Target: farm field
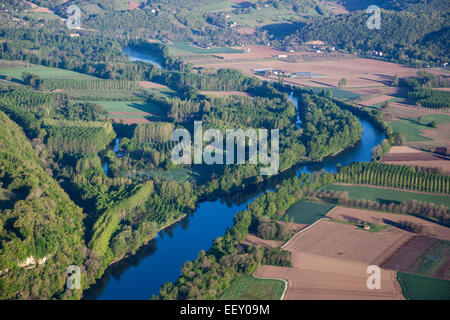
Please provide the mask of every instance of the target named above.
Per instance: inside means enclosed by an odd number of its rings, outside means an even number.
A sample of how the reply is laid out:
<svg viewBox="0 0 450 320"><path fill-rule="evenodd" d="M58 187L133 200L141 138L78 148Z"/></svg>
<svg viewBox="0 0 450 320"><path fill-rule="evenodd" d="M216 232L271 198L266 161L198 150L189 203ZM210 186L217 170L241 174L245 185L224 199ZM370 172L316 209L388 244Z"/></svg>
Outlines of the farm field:
<svg viewBox="0 0 450 320"><path fill-rule="evenodd" d="M450 161L440 156L405 146L393 146L387 154L383 157L382 162L389 164L397 164L402 165L413 166L423 168L433 168L437 170L443 174L450 174Z"/></svg>
<svg viewBox="0 0 450 320"><path fill-rule="evenodd" d="M361 220L378 225L380 222L392 225L401 221L407 221L431 227L433 230L433 237L436 238L450 241L450 229L442 225L413 216L401 214L389 213L369 210L365 209L351 208L337 206L328 212L325 217L338 220L345 220L349 221L356 220Z"/></svg>
<svg viewBox="0 0 450 320"><path fill-rule="evenodd" d="M450 241L439 240L430 248L418 259L407 269L407 272L435 278L440 278L450 280Z"/></svg>
<svg viewBox="0 0 450 320"><path fill-rule="evenodd" d="M331 191L346 191L351 199L363 199L385 203L396 202L398 203L406 201L415 200L423 202L431 202L437 205L444 205L450 208L450 197L447 195L442 195L422 193L399 190L388 188L359 185L335 184L326 187L325 189Z"/></svg>
<svg viewBox="0 0 450 320"><path fill-rule="evenodd" d="M38 65L34 65L26 64L22 62L17 62L17 63L9 61L5 62L5 60L0 60L0 76L10 77L21 82L22 78L21 77L23 72L27 72L38 75L41 79L65 79L88 80L98 80L99 78L93 76L72 71L63 69L42 66Z"/></svg>
<svg viewBox="0 0 450 320"><path fill-rule="evenodd" d="M291 62L276 60L272 60L256 62L229 62L206 64L199 63L195 66L218 69L223 68L232 68L240 70L246 74L254 76L253 69L273 68L295 72L310 72L326 75L322 78L302 79L287 79L291 83L296 84L301 86L314 87L336 88L340 79L344 77L347 81L346 87L342 88L354 92L359 88L368 88L372 90L387 88L396 73L400 77L415 76L418 70L414 68L408 67L398 64L376 60L360 58L348 55L345 60L345 64L343 59L308 62ZM249 58L254 56L253 51L248 54L243 54ZM286 54L286 52L278 51L278 54Z"/></svg>
<svg viewBox="0 0 450 320"><path fill-rule="evenodd" d="M118 122L122 121L129 124L147 122L152 120L156 120L162 115L162 111L158 106L148 102L138 101L89 101L99 105L105 108L108 113L108 117Z"/></svg>
<svg viewBox="0 0 450 320"><path fill-rule="evenodd" d="M185 41L174 41L173 44L168 44L169 52L170 54L176 56L190 55L207 54L228 54L241 53L244 51L229 47L212 47L209 49L200 47Z"/></svg>
<svg viewBox="0 0 450 320"><path fill-rule="evenodd" d="M303 224L311 224L315 222L324 216L328 211L334 207L334 205L320 203L316 202L304 201L302 200L292 205L287 211L285 215L289 219L294 218L294 223ZM284 217L280 219L281 221Z"/></svg>
<svg viewBox="0 0 450 320"><path fill-rule="evenodd" d="M330 221L322 220L310 228L297 234L293 239L286 244L283 248L293 252L301 252L333 258L364 263L370 265L385 251L397 242L410 237L409 233L396 228L389 228L379 232L368 232L350 224L346 224Z"/></svg>
<svg viewBox="0 0 450 320"><path fill-rule="evenodd" d="M393 228L376 233L366 232L350 225L322 220L310 228L297 234L294 238L284 245L283 249L292 252L292 268L263 265L258 268L255 275L261 277L275 277L288 280L289 284L285 299L355 299L359 300L366 299L403 299L400 288L395 279L395 272L391 270L381 269L381 290L369 290L366 285L367 277L367 266L381 254L402 239L410 237L409 233Z"/></svg>
<svg viewBox="0 0 450 320"><path fill-rule="evenodd" d="M401 272L398 272L398 278L400 283L405 297L410 300L450 300L450 281L448 280L437 279L428 277Z"/></svg>
<svg viewBox="0 0 450 320"><path fill-rule="evenodd" d="M400 120L389 123L389 125L393 130L402 134L406 137L407 142L425 141L434 140L429 136L432 134L439 129L431 128L427 124L434 121L439 125L446 124L450 122L450 115L430 115L428 116L424 116L422 122L420 122L416 119L410 119Z"/></svg>
<svg viewBox="0 0 450 320"><path fill-rule="evenodd" d="M285 283L281 280L267 279L259 279L254 277L248 276L243 276L245 277L240 277L234 281L228 289L227 288L220 297L220 300L279 300L281 297L285 287Z"/></svg>

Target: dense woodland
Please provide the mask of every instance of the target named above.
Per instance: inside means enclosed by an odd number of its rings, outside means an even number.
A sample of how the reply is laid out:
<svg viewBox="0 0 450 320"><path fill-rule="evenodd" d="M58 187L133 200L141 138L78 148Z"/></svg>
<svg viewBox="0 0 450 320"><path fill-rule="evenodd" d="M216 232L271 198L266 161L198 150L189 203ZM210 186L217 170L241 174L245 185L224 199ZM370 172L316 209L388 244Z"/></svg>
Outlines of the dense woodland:
<svg viewBox="0 0 450 320"><path fill-rule="evenodd" d="M326 18L301 27L297 32L286 37L283 41L286 45L302 43L313 40L321 40L339 49L372 57L374 51L383 52L383 57L397 62L421 65L432 62L440 66L444 63L449 61L448 46L448 32L449 24L448 7L443 11L436 10L431 12L382 11L382 28L371 30L365 25L369 15L364 11L356 12L350 15L341 15Z"/></svg>

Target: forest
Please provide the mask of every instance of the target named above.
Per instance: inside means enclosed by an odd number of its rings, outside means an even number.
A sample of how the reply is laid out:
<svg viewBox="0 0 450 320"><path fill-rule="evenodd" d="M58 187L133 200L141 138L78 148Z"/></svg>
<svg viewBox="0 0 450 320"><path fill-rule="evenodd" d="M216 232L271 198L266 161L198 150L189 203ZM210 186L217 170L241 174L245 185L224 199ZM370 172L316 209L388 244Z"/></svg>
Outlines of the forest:
<svg viewBox="0 0 450 320"><path fill-rule="evenodd" d="M383 28L371 30L365 25L369 15L363 11L359 11L349 15L343 15L328 17L300 27L301 28L281 41L286 45L303 43L308 41L320 39L328 44L352 53L357 53L373 58L372 51L381 51L384 57L392 61L419 65L432 62L435 64L440 65L449 60L448 50L444 49L449 38L445 36L449 30L448 7L445 11L415 12L402 11L398 12L381 10Z"/></svg>

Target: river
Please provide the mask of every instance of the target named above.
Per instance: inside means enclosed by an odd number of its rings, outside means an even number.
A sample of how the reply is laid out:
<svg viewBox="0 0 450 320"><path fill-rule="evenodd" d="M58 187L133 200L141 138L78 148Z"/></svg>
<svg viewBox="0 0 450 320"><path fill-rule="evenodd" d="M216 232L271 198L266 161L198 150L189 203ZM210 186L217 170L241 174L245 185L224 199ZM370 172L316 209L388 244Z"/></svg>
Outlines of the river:
<svg viewBox="0 0 450 320"><path fill-rule="evenodd" d="M212 245L212 241L216 238L223 235L226 229L232 226L234 217L237 212L244 210L251 201L266 190L271 188L281 180L303 173L324 170L328 172L335 172L338 164L345 165L355 162L371 161L372 148L381 143L385 137L383 133L374 127L369 121L359 118L363 130L362 139L356 145L333 157L329 157L320 163L298 166L282 173L271 182L212 201L206 201L200 204L195 212L163 231L147 245L142 247L135 255L120 261L108 267L104 275L97 283L84 293L84 299L100 299L105 300L114 299L150 299L153 294L158 294L160 288L166 281L174 281L179 277L182 265L188 260L192 260L196 258L200 250L208 250ZM297 119L297 125L301 127L300 119ZM290 96L293 102L297 105L297 101Z"/></svg>

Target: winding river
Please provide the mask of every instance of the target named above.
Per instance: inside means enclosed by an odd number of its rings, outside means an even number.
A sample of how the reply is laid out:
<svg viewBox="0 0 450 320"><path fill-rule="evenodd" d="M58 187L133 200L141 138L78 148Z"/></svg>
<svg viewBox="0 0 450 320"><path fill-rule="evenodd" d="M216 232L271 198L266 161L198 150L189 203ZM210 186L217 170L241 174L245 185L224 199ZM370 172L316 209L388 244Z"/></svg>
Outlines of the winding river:
<svg viewBox="0 0 450 320"><path fill-rule="evenodd" d="M101 279L97 283L84 293L84 299L149 299L154 294L158 294L160 288L166 281L175 281L180 274L182 265L188 260L192 260L196 258L200 250L208 250L211 246L214 239L223 235L226 229L232 226L235 214L245 208L256 197L266 190L271 188L281 180L303 173L324 170L328 172L335 172L338 164L345 165L354 162L370 161L372 148L381 143L385 137L383 133L375 128L369 121L359 118L363 131L362 140L351 148L333 157L326 158L323 162L299 166L288 170L266 183L213 201L206 201L200 204L195 212L182 220L161 232L147 245L139 249L137 253L110 266ZM300 119L297 119L297 125L301 126ZM296 104L296 99L291 96L292 101Z"/></svg>

